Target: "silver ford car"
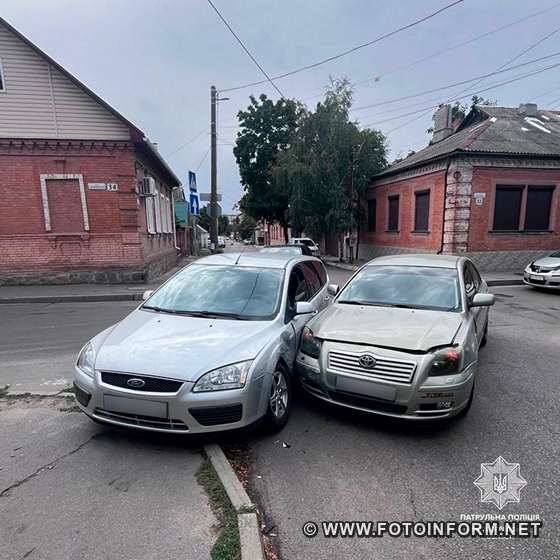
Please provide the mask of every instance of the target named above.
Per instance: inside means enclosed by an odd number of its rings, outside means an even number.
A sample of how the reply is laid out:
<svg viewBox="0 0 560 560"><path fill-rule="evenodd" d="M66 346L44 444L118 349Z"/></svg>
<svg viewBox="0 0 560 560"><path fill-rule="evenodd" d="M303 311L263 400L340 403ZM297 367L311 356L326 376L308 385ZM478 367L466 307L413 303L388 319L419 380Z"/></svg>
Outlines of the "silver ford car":
<svg viewBox="0 0 560 560"><path fill-rule="evenodd" d="M451 417L469 409L473 398L479 347L485 344L488 331L488 307L495 302L472 262L466 258L434 255L409 255L378 258L363 266L349 281L339 294L337 285L328 286L332 295L337 294L333 304L309 322L303 333L297 364L303 387L318 398L346 407L405 419L422 420Z"/></svg>
<svg viewBox="0 0 560 560"><path fill-rule="evenodd" d="M291 374L302 329L314 312L323 309L331 299L327 292L328 273L319 259L293 255L248 253L215 255L201 259L183 269L152 294L145 302L120 322L97 335L83 347L76 362L74 386L76 399L82 411L98 422L162 432L197 433L244 427L262 418L271 430L283 428L290 413L292 388Z"/></svg>

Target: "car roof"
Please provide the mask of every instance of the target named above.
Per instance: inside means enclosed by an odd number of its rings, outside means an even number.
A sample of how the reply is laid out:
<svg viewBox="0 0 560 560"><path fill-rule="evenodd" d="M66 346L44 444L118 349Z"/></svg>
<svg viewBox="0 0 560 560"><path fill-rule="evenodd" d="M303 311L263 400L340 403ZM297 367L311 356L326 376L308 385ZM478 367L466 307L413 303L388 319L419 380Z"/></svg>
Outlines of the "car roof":
<svg viewBox="0 0 560 560"><path fill-rule="evenodd" d="M285 269L291 261L314 260L318 260L311 257L302 255L298 256L292 254L279 252L278 253L256 252L238 252L234 253L220 253L198 259L194 264L219 265L232 265L254 267Z"/></svg>
<svg viewBox="0 0 560 560"><path fill-rule="evenodd" d="M366 266L387 265L410 266L439 267L437 268L457 268L459 263L464 257L452 255L422 254L408 254L404 255L393 255L376 258L366 264Z"/></svg>

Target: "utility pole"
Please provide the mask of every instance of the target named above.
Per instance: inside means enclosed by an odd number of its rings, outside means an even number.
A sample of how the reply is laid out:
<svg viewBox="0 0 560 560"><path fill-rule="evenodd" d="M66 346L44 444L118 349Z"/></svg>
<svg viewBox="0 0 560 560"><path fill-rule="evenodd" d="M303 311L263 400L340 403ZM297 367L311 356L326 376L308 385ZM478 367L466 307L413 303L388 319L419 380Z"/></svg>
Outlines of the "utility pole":
<svg viewBox="0 0 560 560"><path fill-rule="evenodd" d="M215 86L211 86L211 185L210 208L210 238L212 252L218 248L217 207L217 144L216 121L217 95L217 91Z"/></svg>

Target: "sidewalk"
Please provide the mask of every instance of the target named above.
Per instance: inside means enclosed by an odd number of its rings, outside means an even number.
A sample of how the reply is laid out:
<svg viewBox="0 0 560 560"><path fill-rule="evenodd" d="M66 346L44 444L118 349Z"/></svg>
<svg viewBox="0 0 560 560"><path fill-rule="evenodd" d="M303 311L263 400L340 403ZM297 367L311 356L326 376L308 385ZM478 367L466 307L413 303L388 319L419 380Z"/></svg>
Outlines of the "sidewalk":
<svg viewBox="0 0 560 560"><path fill-rule="evenodd" d="M487 283L489 287L496 286L508 286L523 285L522 272L508 271L505 272L481 272L482 276ZM352 264L341 262L335 257L326 255L322 257L326 265L337 268L354 272L368 261L363 260L359 260Z"/></svg>
<svg viewBox="0 0 560 560"><path fill-rule="evenodd" d="M0 304L23 303L49 303L72 302L119 301L130 301L141 300L144 291L157 288L181 268L194 261L197 257L190 256L182 259L178 265L161 276L147 283L135 284L75 284L53 285L9 286L0 286Z"/></svg>

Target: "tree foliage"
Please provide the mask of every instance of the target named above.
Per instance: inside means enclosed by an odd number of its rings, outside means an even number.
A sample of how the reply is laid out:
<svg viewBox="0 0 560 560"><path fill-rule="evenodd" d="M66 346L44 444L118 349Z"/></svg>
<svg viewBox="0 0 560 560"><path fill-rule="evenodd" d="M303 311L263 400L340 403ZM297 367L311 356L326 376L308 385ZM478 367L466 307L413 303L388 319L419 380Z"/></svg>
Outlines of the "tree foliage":
<svg viewBox="0 0 560 560"><path fill-rule="evenodd" d="M296 101L281 99L275 102L263 94L258 99L250 96L250 104L246 111L239 111L238 116L241 129L237 136L236 143L233 151L238 164L241 180L245 193L240 202L240 207L244 213L258 220L278 221L286 226L286 210L290 193L278 188L273 178L273 171L279 153L287 148L297 125L300 108Z"/></svg>

